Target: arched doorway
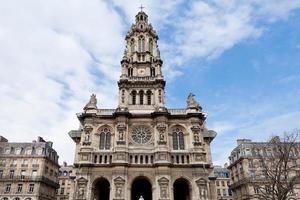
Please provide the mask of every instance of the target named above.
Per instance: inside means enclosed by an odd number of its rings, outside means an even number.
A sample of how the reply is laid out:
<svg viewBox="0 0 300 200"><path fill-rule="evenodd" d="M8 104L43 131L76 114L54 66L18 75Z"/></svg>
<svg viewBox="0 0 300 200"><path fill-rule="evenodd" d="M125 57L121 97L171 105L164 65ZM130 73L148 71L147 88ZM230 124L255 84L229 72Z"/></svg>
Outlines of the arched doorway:
<svg viewBox="0 0 300 200"><path fill-rule="evenodd" d="M138 177L140 178L136 178L132 184L131 189L131 200L140 200L138 199L142 196L144 200L152 200L152 186L150 182L145 178L143 177Z"/></svg>
<svg viewBox="0 0 300 200"><path fill-rule="evenodd" d="M95 182L94 189L94 200L109 200L110 198L109 199L110 193L110 184L107 179L103 178L101 178Z"/></svg>
<svg viewBox="0 0 300 200"><path fill-rule="evenodd" d="M175 181L173 185L173 192L174 200L190 200L191 198L190 193L190 189L188 181L186 179L180 178Z"/></svg>

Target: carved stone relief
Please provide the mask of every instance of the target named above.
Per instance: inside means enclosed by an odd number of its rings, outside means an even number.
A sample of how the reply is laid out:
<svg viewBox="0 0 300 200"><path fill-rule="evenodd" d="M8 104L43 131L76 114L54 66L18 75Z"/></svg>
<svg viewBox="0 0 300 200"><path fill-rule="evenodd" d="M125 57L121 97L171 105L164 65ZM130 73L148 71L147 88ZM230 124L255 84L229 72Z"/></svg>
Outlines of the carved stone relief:
<svg viewBox="0 0 300 200"><path fill-rule="evenodd" d="M88 180L82 177L78 179L77 182L77 186L76 199L86 199L86 188Z"/></svg>
<svg viewBox="0 0 300 200"><path fill-rule="evenodd" d="M113 199L118 200L124 199L124 187L125 181L122 177L118 177L114 179L115 189L115 198Z"/></svg>
<svg viewBox="0 0 300 200"><path fill-rule="evenodd" d="M158 182L160 189L160 199L168 199L169 197L169 189L168 191L169 184L169 180L167 178L163 177L159 179Z"/></svg>
<svg viewBox="0 0 300 200"><path fill-rule="evenodd" d="M193 141L194 145L195 146L200 146L202 143L200 138L200 134L201 128L199 125L193 125L191 128L191 129L193 133L194 143Z"/></svg>
<svg viewBox="0 0 300 200"><path fill-rule="evenodd" d="M118 123L117 127L118 135L118 139L117 143L118 145L125 144L125 140L126 124L124 123Z"/></svg>
<svg viewBox="0 0 300 200"><path fill-rule="evenodd" d="M166 125L162 123L158 123L156 128L157 128L159 135L158 145L159 144L166 144L166 140L165 136L166 132L165 134L166 130Z"/></svg>
<svg viewBox="0 0 300 200"><path fill-rule="evenodd" d="M90 141L91 137L91 133L93 129L93 128L92 126L88 126L88 125L84 127L84 134L85 132L84 138L83 145L90 145L91 143L91 139Z"/></svg>
<svg viewBox="0 0 300 200"><path fill-rule="evenodd" d="M207 185L207 181L204 179L201 178L197 180L196 183L198 187L199 191L199 198L200 200L204 200L208 199L208 194Z"/></svg>

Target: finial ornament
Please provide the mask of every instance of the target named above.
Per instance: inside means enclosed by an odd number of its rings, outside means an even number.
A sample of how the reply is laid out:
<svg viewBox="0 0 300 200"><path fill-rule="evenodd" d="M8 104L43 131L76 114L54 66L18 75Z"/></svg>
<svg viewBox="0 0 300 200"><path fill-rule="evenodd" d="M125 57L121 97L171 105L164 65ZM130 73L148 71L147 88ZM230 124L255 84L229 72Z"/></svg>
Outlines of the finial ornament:
<svg viewBox="0 0 300 200"><path fill-rule="evenodd" d="M142 3L140 7L138 7L142 10L140 11L143 12L143 9L146 7L143 7Z"/></svg>
<svg viewBox="0 0 300 200"><path fill-rule="evenodd" d="M187 107L190 108L197 108L195 109L200 110L202 109L198 102L196 101L194 97L195 95L192 93L191 92L188 96L187 101Z"/></svg>
<svg viewBox="0 0 300 200"><path fill-rule="evenodd" d="M93 94L90 96L90 100L89 101L84 108L84 110L97 109L97 99L95 94Z"/></svg>

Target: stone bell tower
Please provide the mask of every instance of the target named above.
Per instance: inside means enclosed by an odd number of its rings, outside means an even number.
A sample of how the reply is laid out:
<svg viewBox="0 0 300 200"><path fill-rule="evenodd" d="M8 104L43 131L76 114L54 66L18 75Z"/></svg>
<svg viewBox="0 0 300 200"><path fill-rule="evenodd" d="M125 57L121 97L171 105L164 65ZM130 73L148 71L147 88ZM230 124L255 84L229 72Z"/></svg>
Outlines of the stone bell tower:
<svg viewBox="0 0 300 200"><path fill-rule="evenodd" d="M94 93L82 111L77 114L80 124L80 129L68 132L76 144L76 149L74 163L74 193L71 199L78 200L137 200L141 197L145 200L216 200L215 180L213 176L213 165L211 157L210 144L216 135L215 131L207 129L205 122L207 116L193 94L188 95L185 108L166 108L165 103L165 82L162 72L162 62L158 46L158 37L152 26L148 21L148 16L141 10L136 16L135 22L131 27L126 36L126 45L124 54L121 60L121 75L118 82L119 92L119 102L116 108L108 109L102 109Z"/></svg>
<svg viewBox="0 0 300 200"><path fill-rule="evenodd" d="M126 48L124 52L124 55L121 61L122 69L120 79L118 83L119 89L119 108L124 109L128 109L132 112L140 110L145 110L152 111L161 107L164 107L164 92L165 82L163 77L161 68L163 63L160 57L160 53L157 42L158 42L158 36L150 23L148 23L148 17L146 13L141 10L136 16L135 22L131 27L126 36Z"/></svg>

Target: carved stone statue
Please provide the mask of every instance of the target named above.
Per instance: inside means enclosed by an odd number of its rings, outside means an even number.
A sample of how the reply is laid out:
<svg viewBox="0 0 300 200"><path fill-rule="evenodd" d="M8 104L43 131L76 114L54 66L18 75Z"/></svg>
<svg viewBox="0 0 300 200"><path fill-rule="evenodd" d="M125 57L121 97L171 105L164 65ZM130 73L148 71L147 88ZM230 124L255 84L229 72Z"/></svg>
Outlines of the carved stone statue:
<svg viewBox="0 0 300 200"><path fill-rule="evenodd" d="M194 97L195 95L191 93L188 95L187 102L187 107L190 108L195 108L199 110L200 110L202 109L198 102L194 99Z"/></svg>
<svg viewBox="0 0 300 200"><path fill-rule="evenodd" d="M84 110L97 109L97 99L95 94L92 94L89 101L84 108Z"/></svg>

